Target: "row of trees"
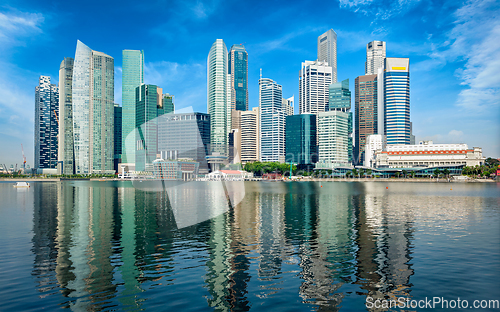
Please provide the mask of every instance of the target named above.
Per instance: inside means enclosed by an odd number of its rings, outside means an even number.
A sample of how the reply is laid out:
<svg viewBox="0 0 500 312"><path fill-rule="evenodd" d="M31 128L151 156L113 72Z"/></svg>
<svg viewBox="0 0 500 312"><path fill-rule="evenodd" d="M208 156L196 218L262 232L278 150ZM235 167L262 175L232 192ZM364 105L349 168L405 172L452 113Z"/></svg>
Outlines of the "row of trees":
<svg viewBox="0 0 500 312"><path fill-rule="evenodd" d="M263 162L258 161L250 163L245 163L244 170L248 172L253 172L256 176L260 176L265 173L273 173L286 174L290 172L290 164L285 163L273 162ZM292 165L292 174L294 174L298 171L296 165Z"/></svg>
<svg viewBox="0 0 500 312"><path fill-rule="evenodd" d="M464 175L476 177L479 176L484 177L488 177L492 174L496 173L497 168L493 167L494 168L490 168L490 167L485 165L479 166L475 165L477 166L465 166L462 171L463 176Z"/></svg>

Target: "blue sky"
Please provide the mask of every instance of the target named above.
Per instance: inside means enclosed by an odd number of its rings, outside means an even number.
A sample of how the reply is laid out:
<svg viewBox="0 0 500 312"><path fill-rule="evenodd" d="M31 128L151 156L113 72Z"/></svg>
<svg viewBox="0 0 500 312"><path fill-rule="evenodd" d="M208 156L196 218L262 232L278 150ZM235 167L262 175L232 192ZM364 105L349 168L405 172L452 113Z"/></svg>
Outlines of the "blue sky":
<svg viewBox="0 0 500 312"><path fill-rule="evenodd" d="M470 146L481 146L486 157L500 157L500 18L500 1L356 0L320 1L51 1L3 0L0 9L0 164L22 164L21 142L24 146L29 165L33 165L34 91L40 75L49 75L57 84L59 65L64 56L74 57L76 41L80 40L93 49L113 56L115 60L115 102L121 103L121 52L124 48L145 50L145 82L158 85L176 97L176 108L191 107L196 111L206 112L206 59L212 43L221 37L229 49L232 44L244 43L249 55L249 93L250 107L258 106L258 88L259 68L263 69L263 76L273 79L283 86L283 97L298 96L298 73L302 60L316 60L316 37L332 27L338 33L338 80L349 78L354 102L354 78L364 74L365 51L368 41L382 40L387 42L387 57L410 57L411 117L416 140L430 139L437 143L466 143Z"/></svg>

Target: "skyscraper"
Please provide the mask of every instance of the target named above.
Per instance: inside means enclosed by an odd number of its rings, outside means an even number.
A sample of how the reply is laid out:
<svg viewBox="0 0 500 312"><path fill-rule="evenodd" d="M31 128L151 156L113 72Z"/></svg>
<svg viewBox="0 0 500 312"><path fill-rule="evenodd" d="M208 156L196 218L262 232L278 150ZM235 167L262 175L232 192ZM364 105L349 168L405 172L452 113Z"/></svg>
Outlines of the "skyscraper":
<svg viewBox="0 0 500 312"><path fill-rule="evenodd" d="M70 175L74 174L74 152L73 123L72 100L72 90L73 68L74 59L70 57L65 57L60 65L59 76L59 137L59 142L58 161L61 165L60 172L61 174Z"/></svg>
<svg viewBox="0 0 500 312"><path fill-rule="evenodd" d="M285 111L285 116L294 115L294 96L291 97L287 99L284 99L282 100L284 109Z"/></svg>
<svg viewBox="0 0 500 312"><path fill-rule="evenodd" d="M384 74L384 116L385 132L387 144L410 144L411 137L410 114L410 95L409 58L385 58Z"/></svg>
<svg viewBox="0 0 500 312"><path fill-rule="evenodd" d="M355 123L356 127L355 136L355 144L354 157L356 163L364 163L364 148L366 144L367 136L378 133L378 119L377 90L377 75L364 75L356 78L355 83Z"/></svg>
<svg viewBox="0 0 500 312"><path fill-rule="evenodd" d="M229 60L228 72L231 76L231 81L230 85L231 93L231 109L243 111L248 110L248 54L244 46L240 44L241 45L233 45L230 50L228 58Z"/></svg>
<svg viewBox="0 0 500 312"><path fill-rule="evenodd" d="M254 107L251 111L247 111L241 112L241 149L240 154L242 163L257 161L260 159L260 120L259 107Z"/></svg>
<svg viewBox="0 0 500 312"><path fill-rule="evenodd" d="M330 169L339 166L344 166L349 165L349 114L340 110L335 110L331 111L318 113L318 125L317 129L318 133L318 153L319 158L315 168Z"/></svg>
<svg viewBox="0 0 500 312"><path fill-rule="evenodd" d="M168 93L164 94L163 95L163 105L164 113L167 114L172 113L175 111L174 96L175 95L171 95Z"/></svg>
<svg viewBox="0 0 500 312"><path fill-rule="evenodd" d="M50 76L39 76L39 85L35 89L35 131L34 135L35 141L35 168L44 169L55 169L57 165L58 155L58 122L57 120L59 112L59 89L56 84L51 84Z"/></svg>
<svg viewBox="0 0 500 312"><path fill-rule="evenodd" d="M347 134L347 148L348 162L351 163L353 162L353 144L352 129L353 131L352 112L350 111L351 105L351 92L349 89L349 79L346 79L341 82L336 83L332 83L329 87L329 104L328 111L335 111L342 112L347 114L347 129L345 129ZM344 129L340 129L341 125L336 125L339 135L344 133ZM338 115L338 118L335 120L338 120L344 115ZM341 123L343 124L343 120Z"/></svg>
<svg viewBox="0 0 500 312"><path fill-rule="evenodd" d="M317 57L319 62L327 62L330 67L332 67L332 82L337 82L337 36L336 32L331 29L326 32L318 37L317 50L318 48Z"/></svg>
<svg viewBox="0 0 500 312"><path fill-rule="evenodd" d="M135 106L136 104L136 88L140 86L144 81L144 52L137 50L122 50L122 118L123 122L122 127L122 148L123 152L122 159L122 163L128 164L132 169L135 162L135 145L136 139L134 130L136 126L135 120L136 116Z"/></svg>
<svg viewBox="0 0 500 312"><path fill-rule="evenodd" d="M367 44L366 49L365 75L372 75L377 74L379 69L384 67L384 60L386 56L386 42L382 41L372 41Z"/></svg>
<svg viewBox="0 0 500 312"><path fill-rule="evenodd" d="M230 119L228 122L228 115L230 118L230 109L228 112L228 94L227 90L228 86L228 65L227 58L228 54L226 46L222 39L217 39L213 44L210 50L207 61L207 111L210 116L210 123L211 153L218 153L227 156L228 148L228 127L230 124Z"/></svg>
<svg viewBox="0 0 500 312"><path fill-rule="evenodd" d="M118 105L120 104L115 103L114 106L114 170L119 173L119 163L121 162L122 152L122 107Z"/></svg>
<svg viewBox="0 0 500 312"><path fill-rule="evenodd" d="M286 117L286 162L291 162L300 165L298 169L312 169L312 164L317 162L318 158L317 149L317 116L314 114L302 114L298 115L290 115Z"/></svg>
<svg viewBox="0 0 500 312"><path fill-rule="evenodd" d="M324 111L328 103L328 88L331 83L337 81L332 79L332 67L328 66L326 62L312 61L306 61L301 63L303 64L299 73L299 114L308 113L316 114Z"/></svg>
<svg viewBox="0 0 500 312"><path fill-rule="evenodd" d="M106 54L92 50L80 41L78 41L75 55L72 86L74 147L75 155L75 174L86 174L99 173L104 174L114 173L113 166L114 144L114 59Z"/></svg>
<svg viewBox="0 0 500 312"><path fill-rule="evenodd" d="M271 79L265 78L261 78L259 81L259 97L260 119L260 141L261 145L260 150L260 155L261 161L281 162L285 162L285 112L282 103L282 86L278 84Z"/></svg>

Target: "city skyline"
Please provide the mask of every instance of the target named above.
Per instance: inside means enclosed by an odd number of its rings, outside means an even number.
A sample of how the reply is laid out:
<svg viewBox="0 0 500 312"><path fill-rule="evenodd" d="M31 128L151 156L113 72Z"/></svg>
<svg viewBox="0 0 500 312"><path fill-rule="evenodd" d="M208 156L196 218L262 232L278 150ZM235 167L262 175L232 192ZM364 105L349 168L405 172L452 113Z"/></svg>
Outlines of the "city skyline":
<svg viewBox="0 0 500 312"><path fill-rule="evenodd" d="M317 37L329 29L334 29L338 36L337 51L338 76L351 82L350 90L354 90L354 78L363 75L367 43L377 39L387 42L387 55L394 57L409 57L411 64L411 119L417 140L429 139L444 143L466 143L471 146L482 146L485 156L499 157L500 149L498 141L498 78L495 70L500 49L498 43L498 25L493 18L499 6L494 1L442 4L446 16L426 12L427 2L417 3L377 15L379 8L376 4L333 3L321 19L306 10L303 14L310 17L262 35L263 28L270 23L270 14L255 19L258 24L233 34L224 27L235 22L219 21L216 17L221 10L245 10L245 5L223 7L219 5L200 2L188 4L173 3L173 9L182 9L188 17L184 21L175 15L171 18L184 32L174 33L173 28L152 45L137 36L126 37L126 31L106 25L116 36L102 35L82 26L68 18L70 11L63 12L47 5L40 7L28 1L12 3L16 8L4 7L0 9L4 22L0 23L3 59L0 63L2 69L0 99L2 145L7 147L0 160L8 165L22 162L20 144L24 144L29 165L33 167L33 152L30 148L33 137L33 89L40 75L50 76L53 82L57 83L59 64L64 57L73 57L76 39L115 58L115 102L121 103L121 49L139 49L145 51L145 82L162 86L166 92L176 95L176 107L192 106L197 111L206 112L206 57L211 43L217 38L223 38L228 46L243 43L248 52L249 80L249 108L258 106L258 70L262 67L264 76L279 82L283 87L283 97L298 96L297 74L301 62L307 59L314 60L316 56ZM185 46L186 40L167 52L164 48L178 37L205 24L211 24L203 33L192 32L199 42L194 46ZM165 22L153 18L140 28L143 32L149 30L147 37ZM407 30L423 23L427 26L422 33ZM278 15L298 9L293 5L276 11ZM483 23L490 23L485 32L471 34L475 30L482 29ZM67 27L63 41L55 31ZM347 22L351 17L358 17L355 23ZM338 21L332 22L331 16L339 16ZM399 21L406 21L404 25L393 26ZM131 4L124 4L123 10L130 9ZM56 16L59 21L51 25Z"/></svg>

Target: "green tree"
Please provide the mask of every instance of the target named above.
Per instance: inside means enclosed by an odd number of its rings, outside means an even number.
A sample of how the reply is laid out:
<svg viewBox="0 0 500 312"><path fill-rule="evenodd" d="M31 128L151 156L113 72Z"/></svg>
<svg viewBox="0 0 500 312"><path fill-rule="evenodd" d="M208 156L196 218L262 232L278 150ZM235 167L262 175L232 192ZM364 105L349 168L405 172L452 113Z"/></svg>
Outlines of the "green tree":
<svg viewBox="0 0 500 312"><path fill-rule="evenodd" d="M400 172L396 172L395 174L396 178L399 178L400 176Z"/></svg>
<svg viewBox="0 0 500 312"><path fill-rule="evenodd" d="M358 173L357 169L352 169L352 173L353 177L355 177L359 174Z"/></svg>
<svg viewBox="0 0 500 312"><path fill-rule="evenodd" d="M434 171L434 177L437 177L435 178L439 177L439 176L441 172L439 168L436 168Z"/></svg>
<svg viewBox="0 0 500 312"><path fill-rule="evenodd" d="M361 168L359 171L359 175L362 177L364 177L365 173L364 169Z"/></svg>
<svg viewBox="0 0 500 312"><path fill-rule="evenodd" d="M346 177L349 178L351 177L349 176L351 176L353 172L351 171L347 171L346 173Z"/></svg>
<svg viewBox="0 0 500 312"><path fill-rule="evenodd" d="M402 170L402 174L404 178L406 178L408 174L408 171L406 170Z"/></svg>
<svg viewBox="0 0 500 312"><path fill-rule="evenodd" d="M443 175L444 173L445 177L449 177L450 171L448 168L446 168L443 170Z"/></svg>
<svg viewBox="0 0 500 312"><path fill-rule="evenodd" d="M372 169L367 169L367 175L370 176L372 175Z"/></svg>

